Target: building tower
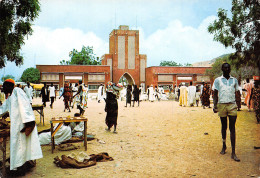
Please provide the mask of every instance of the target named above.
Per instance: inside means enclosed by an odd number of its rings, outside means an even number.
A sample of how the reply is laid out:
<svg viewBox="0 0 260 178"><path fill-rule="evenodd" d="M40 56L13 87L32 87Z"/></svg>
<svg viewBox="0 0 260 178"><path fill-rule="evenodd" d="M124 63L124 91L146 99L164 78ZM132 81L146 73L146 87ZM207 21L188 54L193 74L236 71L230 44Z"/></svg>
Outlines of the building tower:
<svg viewBox="0 0 260 178"><path fill-rule="evenodd" d="M129 30L129 26L120 25L119 29L115 29L110 33L109 40L109 54L102 55L102 65L110 65L110 80L114 83L118 83L121 77L125 77L128 81L129 84L135 84L139 86L140 84L144 85L145 81L145 69L147 65L147 59L146 55L139 55L139 30Z"/></svg>

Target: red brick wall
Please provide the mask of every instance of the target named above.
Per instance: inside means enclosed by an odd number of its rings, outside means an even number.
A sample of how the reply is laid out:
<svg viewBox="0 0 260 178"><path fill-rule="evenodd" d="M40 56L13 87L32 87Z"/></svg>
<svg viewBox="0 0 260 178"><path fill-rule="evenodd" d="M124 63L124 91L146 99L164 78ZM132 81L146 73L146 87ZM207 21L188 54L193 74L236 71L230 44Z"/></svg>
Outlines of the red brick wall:
<svg viewBox="0 0 260 178"><path fill-rule="evenodd" d="M181 76L187 74L189 74L189 76L192 76L192 80L184 80L186 81L178 80L177 83L178 86L181 82L185 82L188 83L191 81L194 83L196 83L197 79L197 74L201 75L205 74L206 70L207 69L211 69L211 67L165 67L157 66L159 67L152 66L154 67L150 67L146 68L146 88L149 84L149 87L152 83L154 87L155 86L158 85L158 75L156 74L172 74L173 76L173 81L171 82L160 82L162 85L162 83L173 84L173 87L176 83L176 78L177 76Z"/></svg>

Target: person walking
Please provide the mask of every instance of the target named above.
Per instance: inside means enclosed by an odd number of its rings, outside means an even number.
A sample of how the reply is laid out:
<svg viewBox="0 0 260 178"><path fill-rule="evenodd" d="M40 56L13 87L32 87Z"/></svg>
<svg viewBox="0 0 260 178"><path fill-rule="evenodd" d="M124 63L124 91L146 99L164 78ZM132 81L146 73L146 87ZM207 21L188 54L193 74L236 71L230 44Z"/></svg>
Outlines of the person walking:
<svg viewBox="0 0 260 178"><path fill-rule="evenodd" d="M105 122L107 126L107 131L110 131L111 127L115 126L114 127L114 129L113 133L117 133L116 129L117 127L118 109L118 105L117 100L119 97L120 92L123 88L123 86L118 84L116 86L114 83L110 82L109 81L107 85L107 89L106 96L107 96L105 100L106 103L105 108L105 112L107 112L107 113L106 117Z"/></svg>
<svg viewBox="0 0 260 178"><path fill-rule="evenodd" d="M51 101L50 108L53 109L53 106L54 100L56 96L55 89L55 87L52 82L50 87L49 85L49 88L48 88Z"/></svg>
<svg viewBox="0 0 260 178"><path fill-rule="evenodd" d="M62 94L59 98L60 99L63 95L64 101L63 99L64 103L65 108L64 106L64 111L65 113L66 109L70 110L68 111L71 112L69 104L69 102L71 99L71 93L69 83L65 83L64 86L64 90Z"/></svg>
<svg viewBox="0 0 260 178"><path fill-rule="evenodd" d="M207 107L211 108L210 105L210 89L207 83L205 82L203 85L202 95L201 96L201 100L203 108L204 110L206 106Z"/></svg>
<svg viewBox="0 0 260 178"><path fill-rule="evenodd" d="M231 144L232 149L231 158L239 163L240 159L236 156L235 148L236 140L236 136L235 127L237 116L237 107L235 98L235 94L236 92L240 92L238 87L238 83L237 79L231 76L230 77L231 68L230 64L226 63L225 62L222 66L222 70L223 74L222 76L215 79L213 86L214 89L213 102L214 103L213 112L216 113L218 112L218 116L220 117L222 129L221 129L223 145L222 149L220 153L222 155L226 153L226 141L227 119L228 116L229 120L229 125Z"/></svg>
<svg viewBox="0 0 260 178"><path fill-rule="evenodd" d="M134 108L134 103L137 102L138 102L138 107L139 105L139 99L140 91L137 87L137 85L134 86L133 95L133 99L134 97L133 102L133 106Z"/></svg>
<svg viewBox="0 0 260 178"><path fill-rule="evenodd" d="M49 102L49 93L48 89L46 85L46 83L44 83L44 86L41 90L41 94L42 98L43 106L46 107L46 102Z"/></svg>
<svg viewBox="0 0 260 178"><path fill-rule="evenodd" d="M103 93L104 87L103 89L103 84L100 84L99 88L98 89L98 103L100 103L103 99Z"/></svg>
<svg viewBox="0 0 260 178"><path fill-rule="evenodd" d="M252 89L254 86L255 85L251 82L250 81L248 77L246 80L247 83L244 85L244 89L245 89L247 94L246 95L245 100L246 106L247 104L248 110L250 113L251 109L253 109L253 100L250 100Z"/></svg>
<svg viewBox="0 0 260 178"><path fill-rule="evenodd" d="M125 106L126 108L128 103L129 103L131 108L131 104L132 92L132 86L130 85L127 86L126 100L126 106Z"/></svg>

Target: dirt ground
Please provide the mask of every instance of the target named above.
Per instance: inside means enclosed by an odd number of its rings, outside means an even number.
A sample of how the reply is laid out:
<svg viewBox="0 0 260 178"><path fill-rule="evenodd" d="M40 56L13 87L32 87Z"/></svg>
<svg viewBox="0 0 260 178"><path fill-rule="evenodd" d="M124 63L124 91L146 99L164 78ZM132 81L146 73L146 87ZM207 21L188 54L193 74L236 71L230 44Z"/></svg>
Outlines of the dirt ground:
<svg viewBox="0 0 260 178"><path fill-rule="evenodd" d="M119 101L118 124L118 134L104 131L106 127L105 122L106 113L104 112L105 102L99 103L95 100L88 102L88 107L84 115L88 118L88 133L95 134L96 139L88 142L88 147L87 154L96 154L102 152L106 152L115 160L108 162L98 162L96 166L80 169L66 169L58 168L53 162L53 157L84 151L83 143L72 143L81 147L79 150L67 151L59 151L55 149L53 155L51 152L51 146L42 146L43 155L42 159L37 160L37 166L25 177L116 177L194 177L256 177L260 176L260 150L254 149L254 146L260 146L260 124L256 125L255 112L248 112L245 106L242 107L242 111L238 112L238 117L236 125L237 142L236 147L237 156L241 159L241 162L235 162L230 158L231 152L230 137L229 130L227 133L227 153L224 155L219 154L222 146L221 131L221 124L217 114L213 114L212 109L203 109L201 106L197 107L180 107L176 101L162 101L151 102L145 101L141 102L139 107L124 107L126 101ZM53 117L68 116L72 116L78 109L73 109L71 113L67 112L63 112L64 106L62 100L57 99L54 104L54 108L50 109L49 105L44 109L45 119L45 127L40 124L39 114L35 112L38 127L38 131L45 129L50 128L49 120ZM41 103L41 98L33 99L33 104ZM97 139L105 142L105 144L99 143Z"/></svg>

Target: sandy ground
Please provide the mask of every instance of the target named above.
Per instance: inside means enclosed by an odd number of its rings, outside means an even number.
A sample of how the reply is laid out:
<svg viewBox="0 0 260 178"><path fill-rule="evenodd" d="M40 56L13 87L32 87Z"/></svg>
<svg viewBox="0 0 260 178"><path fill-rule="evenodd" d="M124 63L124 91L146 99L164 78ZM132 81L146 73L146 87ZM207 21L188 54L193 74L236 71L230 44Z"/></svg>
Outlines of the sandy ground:
<svg viewBox="0 0 260 178"><path fill-rule="evenodd" d="M260 150L255 150L253 146L260 146L260 125L257 125L254 112L248 112L245 106L242 107L242 111L238 112L238 119L236 125L237 140L236 153L242 162L235 162L230 158L231 150L229 135L229 130L227 133L227 152L224 156L219 154L222 146L221 131L221 124L217 114L213 114L212 109L204 109L201 107L180 107L176 101L162 101L151 102L145 101L141 102L139 107L124 107L126 101L119 101L118 130L118 134L104 131L106 127L105 122L106 113L104 112L105 102L99 103L95 100L88 102L88 107L84 115L88 118L88 133L96 134L96 138L105 142L105 144L99 143L96 139L88 142L88 147L87 154L96 154L102 152L107 152L115 160L108 162L99 162L96 166L80 169L66 169L58 168L53 162L53 157L84 151L83 143L72 143L80 146L80 150L66 151L58 151L56 148L53 154L51 152L51 146L42 146L43 155L42 159L37 160L37 166L25 177L135 177L221 177L255 177L260 176ZM63 112L64 106L62 100L57 99L54 104L54 108L50 110L49 103L44 110L45 118L45 127L40 124L39 114L35 112L39 132L44 129L50 128L49 120L53 117L68 116L72 116L78 109L73 109L71 113L67 112ZM39 98L33 100L33 104L41 103L41 99Z"/></svg>

